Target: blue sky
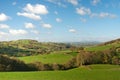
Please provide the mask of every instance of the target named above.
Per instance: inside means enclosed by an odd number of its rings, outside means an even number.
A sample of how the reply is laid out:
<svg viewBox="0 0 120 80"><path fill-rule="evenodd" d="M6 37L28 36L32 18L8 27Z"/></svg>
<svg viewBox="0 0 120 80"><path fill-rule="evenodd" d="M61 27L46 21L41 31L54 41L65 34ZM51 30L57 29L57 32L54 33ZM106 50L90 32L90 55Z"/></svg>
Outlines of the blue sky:
<svg viewBox="0 0 120 80"><path fill-rule="evenodd" d="M0 41L6 41L22 39L33 39L44 42L69 42L88 41L106 41L118 38L120 37L120 0L1 0L0 3Z"/></svg>

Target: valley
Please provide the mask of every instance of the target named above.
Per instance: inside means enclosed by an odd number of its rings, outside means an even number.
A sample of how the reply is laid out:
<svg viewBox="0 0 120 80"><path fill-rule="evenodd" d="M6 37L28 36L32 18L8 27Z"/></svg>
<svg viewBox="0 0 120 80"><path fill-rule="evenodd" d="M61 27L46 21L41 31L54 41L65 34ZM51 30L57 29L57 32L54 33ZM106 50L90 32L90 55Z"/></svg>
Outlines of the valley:
<svg viewBox="0 0 120 80"><path fill-rule="evenodd" d="M120 0L0 0L0 80L120 80Z"/></svg>
<svg viewBox="0 0 120 80"><path fill-rule="evenodd" d="M47 80L81 80L79 79L86 80L97 80L95 79L102 80L118 80L120 79L119 75L120 71L120 54L119 50L120 44L119 45L120 40L118 39L116 40L115 40L103 43L97 44L90 46L76 46L68 44L62 43L40 43L36 41L32 40L22 40L6 42L1 42L2 47L1 45L0 51L3 53L0 53L0 79L7 80L32 80L38 79ZM42 53L38 53L35 51L40 50L44 50L42 49L46 50L46 51ZM47 50L52 47L52 52L51 50L48 54ZM32 46L32 48L28 48L30 47L31 44ZM4 49L8 49L5 51L4 53ZM12 53L13 51L14 55L10 53ZM17 42L21 42L20 44ZM22 51L23 53L24 55L22 55ZM40 48L43 47L44 45L44 48ZM27 54L29 54L30 55L25 55ZM17 48L16 49L16 50L13 49ZM15 48L10 48L13 47ZM56 77L53 76L55 75Z"/></svg>

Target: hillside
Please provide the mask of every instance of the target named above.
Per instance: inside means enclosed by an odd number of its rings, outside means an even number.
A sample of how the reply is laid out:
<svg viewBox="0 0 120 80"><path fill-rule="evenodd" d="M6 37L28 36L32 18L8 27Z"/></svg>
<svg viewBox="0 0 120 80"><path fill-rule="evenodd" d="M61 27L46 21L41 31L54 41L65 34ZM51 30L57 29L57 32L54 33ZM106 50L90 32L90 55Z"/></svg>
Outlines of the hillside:
<svg viewBox="0 0 120 80"><path fill-rule="evenodd" d="M33 55L42 54L46 53L47 54L54 51L58 51L65 50L71 46L69 45L68 47L66 44L60 43L55 43L47 42L49 43L45 42L47 43L43 42L39 42L35 40L23 39L25 40L20 40L5 42L7 41L0 42L0 54L6 54L12 56L26 56Z"/></svg>
<svg viewBox="0 0 120 80"><path fill-rule="evenodd" d="M116 39L114 40L110 40L112 41L105 42L99 45L108 45L112 44L110 45L115 44L120 44L120 39Z"/></svg>
<svg viewBox="0 0 120 80"><path fill-rule="evenodd" d="M120 39L115 39L117 40L114 40L102 43L91 47L87 47L86 50L91 51L101 51L109 49L114 47L119 48L120 46Z"/></svg>

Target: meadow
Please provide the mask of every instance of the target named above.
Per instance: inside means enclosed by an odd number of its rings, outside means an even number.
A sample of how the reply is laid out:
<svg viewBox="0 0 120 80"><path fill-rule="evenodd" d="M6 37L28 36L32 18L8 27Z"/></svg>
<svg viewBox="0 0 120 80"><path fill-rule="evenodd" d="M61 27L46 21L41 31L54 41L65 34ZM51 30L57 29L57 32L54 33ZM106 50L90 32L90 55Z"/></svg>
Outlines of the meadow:
<svg viewBox="0 0 120 80"><path fill-rule="evenodd" d="M52 52L54 53L40 55L30 56L23 57L19 57L19 59L24 61L26 63L36 62L49 63L54 63L63 64L70 60L72 58L77 55L77 53L69 51L58 51L56 52Z"/></svg>
<svg viewBox="0 0 120 80"><path fill-rule="evenodd" d="M120 66L116 65L102 64L98 64L96 65L82 66L82 67L69 70L63 71L39 71L37 72L38 71L34 72L0 72L0 80L120 80Z"/></svg>
<svg viewBox="0 0 120 80"><path fill-rule="evenodd" d="M120 45L120 43L117 43L115 42L110 44L104 45L100 45L89 47L85 48L85 50L90 51L101 51L109 49L113 47L114 46L115 47L119 47Z"/></svg>

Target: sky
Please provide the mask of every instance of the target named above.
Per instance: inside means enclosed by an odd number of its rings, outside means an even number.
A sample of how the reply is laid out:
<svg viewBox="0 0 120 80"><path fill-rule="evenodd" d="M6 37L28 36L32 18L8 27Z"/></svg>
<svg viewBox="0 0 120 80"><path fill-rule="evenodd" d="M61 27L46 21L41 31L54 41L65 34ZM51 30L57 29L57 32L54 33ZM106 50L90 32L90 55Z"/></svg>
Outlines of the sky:
<svg viewBox="0 0 120 80"><path fill-rule="evenodd" d="M6 41L22 39L32 39L37 40L43 42L70 42L89 41L107 41L119 38L120 36L120 0L0 0L0 41Z"/></svg>

